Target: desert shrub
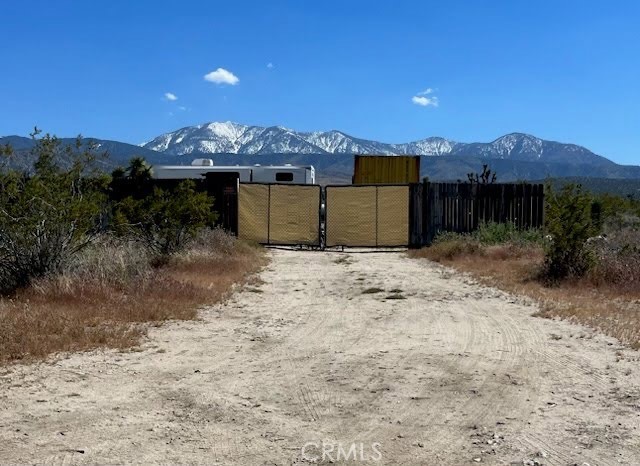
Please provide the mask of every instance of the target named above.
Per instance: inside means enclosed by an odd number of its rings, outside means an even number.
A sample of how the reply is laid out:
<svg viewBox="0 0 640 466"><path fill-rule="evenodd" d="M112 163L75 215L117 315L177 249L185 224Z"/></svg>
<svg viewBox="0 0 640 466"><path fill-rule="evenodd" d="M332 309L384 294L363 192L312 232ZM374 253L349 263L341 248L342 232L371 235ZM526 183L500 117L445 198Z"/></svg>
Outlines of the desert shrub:
<svg viewBox="0 0 640 466"><path fill-rule="evenodd" d="M443 232L438 234L431 246L422 249L418 256L423 256L435 261L448 260L470 255L482 256L489 255L493 258L504 260L523 256L527 250L532 248L538 250L543 240L543 232L539 229L518 229L514 223L485 223L480 225L478 229L470 233Z"/></svg>
<svg viewBox="0 0 640 466"><path fill-rule="evenodd" d="M608 235L590 240L588 246L595 260L594 266L589 273L589 278L597 285L611 284L631 289L640 289L640 229L629 227L612 231Z"/></svg>
<svg viewBox="0 0 640 466"><path fill-rule="evenodd" d="M69 282L90 284L94 286L111 286L122 287L130 285L134 281L146 277L152 272L152 258L146 248L142 247L140 243L127 237L119 237L109 234L103 234L95 241L72 258L61 271L61 282Z"/></svg>
<svg viewBox="0 0 640 466"><path fill-rule="evenodd" d="M592 211L594 214L594 222L604 226L608 222L613 218L620 218L628 216L633 217L640 217L640 200L635 199L631 196L623 197L623 196L606 193L594 195L592 203Z"/></svg>
<svg viewBox="0 0 640 466"><path fill-rule="evenodd" d="M528 258L532 259L532 267L537 268L538 264L536 263L540 253L541 247L536 243L507 242L505 243L490 245L483 248L483 256L491 260L504 261L513 259Z"/></svg>
<svg viewBox="0 0 640 466"><path fill-rule="evenodd" d="M0 365L13 361L40 358L59 351L75 351L101 347L127 348L138 343L148 327L139 323L195 318L199 307L217 302L228 294L236 283L241 282L265 263L265 257L259 249L244 249L243 243L220 231L201 234L214 236L218 244L205 255L205 250L192 254L193 243L159 267L152 266L153 258L139 241L108 235L102 235L76 255L58 275L45 277L34 282L33 286L18 290L11 299L0 298Z"/></svg>
<svg viewBox="0 0 640 466"><path fill-rule="evenodd" d="M90 244L101 228L106 199L105 195L106 181L103 177L88 176L94 158L93 147L86 145L79 137L75 146L63 146L60 140L49 135L39 138L37 130L32 136L37 140L32 153L35 157L34 172L29 174L13 171L2 174L0 194L0 293L6 293L29 284L34 280L56 272L77 253Z"/></svg>
<svg viewBox="0 0 640 466"><path fill-rule="evenodd" d="M555 192L548 187L547 192L546 229L552 240L546 244L544 276L551 281L556 281L571 276L576 277L584 275L593 263L593 256L587 247L587 240L596 233L591 216L591 197L578 185L566 185L559 192Z"/></svg>
<svg viewBox="0 0 640 466"><path fill-rule="evenodd" d="M501 223L487 222L489 223L482 223L477 230L472 233L473 238L485 245L492 245L510 243L526 244L531 243L541 243L544 235L540 229L519 229L513 222Z"/></svg>
<svg viewBox="0 0 640 466"><path fill-rule="evenodd" d="M444 233L437 236L433 244L424 250L428 258L435 261L447 260L451 260L457 257L468 255L481 254L483 250L481 243L479 242L470 235L451 233Z"/></svg>
<svg viewBox="0 0 640 466"><path fill-rule="evenodd" d="M495 223L482 223L477 230L473 232L473 237L483 244L496 244L505 243L511 240L517 230L516 226L512 223Z"/></svg>
<svg viewBox="0 0 640 466"><path fill-rule="evenodd" d="M198 231L189 242L188 247L183 255L198 256L212 256L210 255L222 256L235 254L240 250L251 247L249 245L238 240L237 237L227 232L219 226L212 228L203 228Z"/></svg>
<svg viewBox="0 0 640 466"><path fill-rule="evenodd" d="M624 211L626 212L617 212L609 216L603 221L602 228L602 233L609 235L615 234L619 232L623 232L636 231L640 230L640 217L632 212ZM624 236L627 233L623 233Z"/></svg>
<svg viewBox="0 0 640 466"><path fill-rule="evenodd" d="M165 190L155 187L149 195L139 198L128 196L117 203L114 209L114 215L113 219L114 227L120 233L127 232L141 241L155 254L162 256L173 254L183 249L203 227L213 226L217 216L212 210L213 198L204 192L197 192L193 181L185 180L172 189Z"/></svg>
<svg viewBox="0 0 640 466"><path fill-rule="evenodd" d="M238 243L237 238L219 227L213 228L205 228L200 230L197 235L195 235L190 245L192 251L212 252L224 255L233 253Z"/></svg>

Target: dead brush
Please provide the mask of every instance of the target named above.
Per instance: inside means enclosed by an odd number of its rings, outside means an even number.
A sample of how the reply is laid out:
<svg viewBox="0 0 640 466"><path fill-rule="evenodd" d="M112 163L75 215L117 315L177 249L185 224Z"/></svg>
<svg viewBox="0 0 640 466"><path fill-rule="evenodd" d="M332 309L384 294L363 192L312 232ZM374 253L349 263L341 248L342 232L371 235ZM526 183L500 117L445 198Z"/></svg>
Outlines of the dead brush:
<svg viewBox="0 0 640 466"><path fill-rule="evenodd" d="M612 286L627 291L640 290L640 229L627 227L613 232L590 243L589 247L595 258L595 264L588 274L588 278L595 286Z"/></svg>
<svg viewBox="0 0 640 466"><path fill-rule="evenodd" d="M601 241L594 241L591 245L597 257L596 265L585 277L562 280L553 286L546 286L543 275L545 254L542 244L507 243L476 248L461 247L458 239L448 245L435 243L432 247L410 252L410 256L430 259L472 274L481 281L513 293L529 296L540 303L540 310L535 315L548 318L560 318L591 327L634 348L640 349L640 257L630 244L640 244L635 238L635 234L627 231ZM455 254L442 252L455 251Z"/></svg>
<svg viewBox="0 0 640 466"><path fill-rule="evenodd" d="M60 286L82 283L103 286L124 286L137 279L143 278L152 273L151 254L136 241L126 238L120 238L109 235L104 235L90 247L82 251L69 263L65 267L60 275L54 279L50 279L45 282L57 281ZM35 289L42 285L35 283Z"/></svg>
<svg viewBox="0 0 640 466"><path fill-rule="evenodd" d="M209 256L214 255L230 256L245 246L249 246L245 243L239 242L235 236L229 234L220 228L214 228L212 229L203 229L190 241L188 249L187 249L179 255L184 258L195 255Z"/></svg>
<svg viewBox="0 0 640 466"><path fill-rule="evenodd" d="M468 236L456 235L456 237L449 237L447 236L441 237L429 247L418 250L412 252L413 255L424 257L437 262L444 261L466 256L480 256L484 254L484 249L481 243Z"/></svg>
<svg viewBox="0 0 640 466"><path fill-rule="evenodd" d="M159 267L152 267L152 257L137 242L108 237L104 238L84 252L57 277L40 280L33 286L18 291L13 297L0 299L0 363L46 357L54 352L87 350L99 347L126 348L137 344L146 332L146 324L176 319L196 319L199 306L214 303L224 298L236 283L241 282L266 262L261 250L244 244L220 231L203 233L200 242L171 258Z"/></svg>

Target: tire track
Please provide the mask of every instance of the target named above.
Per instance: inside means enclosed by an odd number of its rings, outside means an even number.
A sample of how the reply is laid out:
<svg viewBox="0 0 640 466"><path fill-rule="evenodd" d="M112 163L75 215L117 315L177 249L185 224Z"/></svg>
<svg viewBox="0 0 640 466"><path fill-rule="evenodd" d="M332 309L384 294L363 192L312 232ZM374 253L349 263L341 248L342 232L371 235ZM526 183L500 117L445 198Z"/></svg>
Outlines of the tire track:
<svg viewBox="0 0 640 466"><path fill-rule="evenodd" d="M533 307L517 303L512 297L428 262L407 259L402 253L345 254L346 260L336 264L333 253L271 250L272 264L261 273L260 291L241 291L227 302L202 313L200 322L175 322L150 331L149 344L142 352L84 353L2 376L3 424L22 431L0 428L4 463L134 463L301 464L303 443L325 439L342 444L380 442L383 458L378 464L473 464L479 455L483 464L508 464L523 461L544 450L544 464L612 464L618 458L640 464L633 428L638 428L637 413L618 393L640 393L640 375L631 364L616 363L615 349L602 342L571 338L582 331L577 326L532 317ZM69 426L64 445L91 445L85 455L61 452L61 438L50 436L60 425ZM366 286L400 290L405 299L389 300L386 294L361 294ZM494 431L502 436L494 443L486 443Z"/></svg>

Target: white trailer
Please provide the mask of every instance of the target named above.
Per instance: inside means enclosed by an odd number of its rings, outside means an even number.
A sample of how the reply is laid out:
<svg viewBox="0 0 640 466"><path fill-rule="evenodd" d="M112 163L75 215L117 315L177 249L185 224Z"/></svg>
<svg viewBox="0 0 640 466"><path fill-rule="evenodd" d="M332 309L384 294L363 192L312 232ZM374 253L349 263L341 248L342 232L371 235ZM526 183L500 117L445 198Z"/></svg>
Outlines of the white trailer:
<svg viewBox="0 0 640 466"><path fill-rule="evenodd" d="M236 173L240 182L275 183L298 184L315 184L315 170L313 166L299 166L288 164L276 166L263 166L258 164L251 166L215 166L212 159L195 159L191 165L161 165L153 166L152 176L157 179L201 179L209 173Z"/></svg>

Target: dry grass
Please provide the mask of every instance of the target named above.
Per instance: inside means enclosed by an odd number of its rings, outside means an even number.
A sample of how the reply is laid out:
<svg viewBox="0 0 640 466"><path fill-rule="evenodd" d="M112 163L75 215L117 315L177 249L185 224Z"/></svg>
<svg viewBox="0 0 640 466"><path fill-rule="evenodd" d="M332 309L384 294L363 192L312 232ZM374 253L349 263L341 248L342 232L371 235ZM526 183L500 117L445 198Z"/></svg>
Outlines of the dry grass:
<svg viewBox="0 0 640 466"><path fill-rule="evenodd" d="M519 295L526 295L540 302L541 310L536 314L543 317L567 319L593 328L604 334L614 337L634 348L640 349L640 287L612 280L604 281L601 274L591 275L578 280L566 281L554 287L547 286L539 279L544 259L542 247L537 245L523 246L507 244L492 246L480 246L471 252L461 252L452 256L442 255L443 246L432 247L410 252L411 257L430 259L471 274L482 282Z"/></svg>
<svg viewBox="0 0 640 466"><path fill-rule="evenodd" d="M199 239L184 253L159 266L153 267L149 256L135 243L107 239L89 250L58 277L43 281L27 289L19 291L14 297L0 301L0 363L41 358L57 352L87 350L99 347L126 348L136 345L145 334L148 323L155 323L175 319L195 319L200 306L220 301L228 294L234 284L241 282L263 265L266 259L260 250L239 242L220 231L214 231Z"/></svg>
<svg viewBox="0 0 640 466"><path fill-rule="evenodd" d="M453 238L449 240L437 242L427 249L423 249L420 253L423 254L430 259L438 262L452 260L461 257L474 256L482 253L482 245L477 241L470 238Z"/></svg>
<svg viewBox="0 0 640 466"><path fill-rule="evenodd" d="M618 289L631 292L640 289L640 228L622 228L609 233L607 237L600 237L590 242L589 246L595 258L595 265L587 276L597 286L612 284Z"/></svg>

